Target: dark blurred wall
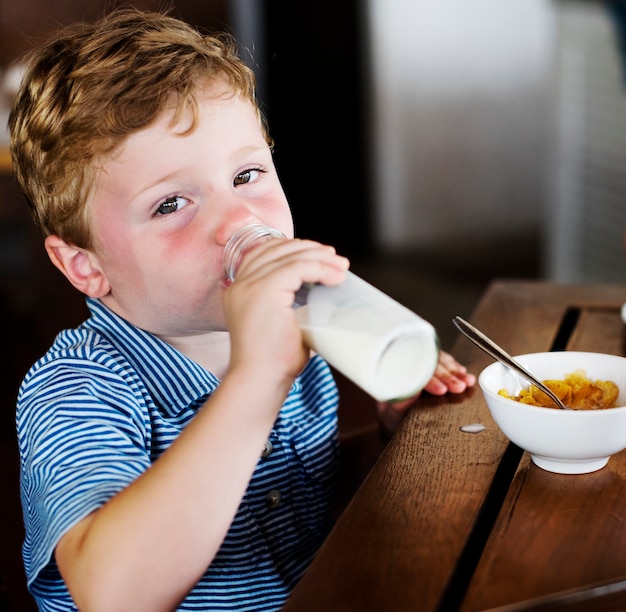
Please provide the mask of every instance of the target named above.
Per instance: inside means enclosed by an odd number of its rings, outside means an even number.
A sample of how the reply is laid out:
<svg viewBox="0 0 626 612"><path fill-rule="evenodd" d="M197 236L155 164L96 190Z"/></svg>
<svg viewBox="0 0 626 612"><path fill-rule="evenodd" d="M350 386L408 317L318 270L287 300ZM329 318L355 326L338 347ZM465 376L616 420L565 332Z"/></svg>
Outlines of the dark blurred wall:
<svg viewBox="0 0 626 612"><path fill-rule="evenodd" d="M297 236L317 239L334 245L342 253L351 257L368 253L371 248L371 202L367 166L368 135L365 129L367 122L367 81L363 58L367 44L361 25L361 4L355 0L320 0L308 2L296 2L289 0L263 0L265 27L265 66L267 89L266 111L272 135L276 141L275 161L294 214Z"/></svg>
<svg viewBox="0 0 626 612"><path fill-rule="evenodd" d="M20 2L13 0L0 0L0 61L3 65L29 49L32 44L45 37L60 26L80 20L92 21L115 7L130 6L143 9L158 10L168 6L172 7L172 14L179 16L191 23L200 24L212 28L227 25L230 13L228 0L172 0L168 2L161 0L53 0L24 0Z"/></svg>

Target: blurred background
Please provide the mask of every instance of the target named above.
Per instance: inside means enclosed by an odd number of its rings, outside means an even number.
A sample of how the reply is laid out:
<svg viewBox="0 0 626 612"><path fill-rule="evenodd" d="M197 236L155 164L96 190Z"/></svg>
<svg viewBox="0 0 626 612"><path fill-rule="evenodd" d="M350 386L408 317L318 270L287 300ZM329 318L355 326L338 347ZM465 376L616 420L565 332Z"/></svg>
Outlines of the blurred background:
<svg viewBox="0 0 626 612"><path fill-rule="evenodd" d="M171 13L203 28L232 30L240 42L245 57L259 77L259 95L276 143L275 162L294 213L297 235L331 243L352 259L353 270L435 324L446 349L457 335L450 321L454 315L468 316L488 283L495 278L530 278L569 282L624 282L626 120L625 71L622 59L623 1L575 0L308 0L172 0L137 0L132 5L156 10L169 5ZM13 419L16 388L30 364L46 350L59 328L79 324L86 314L82 298L52 269L11 175L4 124L19 75L19 56L60 25L83 19L91 21L112 7L131 3L109 0L0 0L0 312L2 316L2 404L1 415L3 512L17 516ZM29 610L18 555L0 559L0 610ZM17 551L23 534L18 529L1 533L0 549Z"/></svg>

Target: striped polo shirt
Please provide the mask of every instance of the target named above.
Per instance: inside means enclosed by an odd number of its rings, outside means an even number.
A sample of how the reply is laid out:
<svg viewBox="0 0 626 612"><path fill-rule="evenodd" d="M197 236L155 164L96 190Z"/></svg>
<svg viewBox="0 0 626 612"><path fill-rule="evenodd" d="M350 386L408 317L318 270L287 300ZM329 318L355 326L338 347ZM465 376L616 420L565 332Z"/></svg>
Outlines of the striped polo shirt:
<svg viewBox="0 0 626 612"><path fill-rule="evenodd" d="M21 463L21 492L26 530L23 554L29 587L42 610L76 610L54 560L53 551L62 534L133 481L163 453L220 383L216 377L157 337L132 326L96 300L87 299L91 317L78 328L60 333L47 353L30 369L18 393L17 426ZM330 370L322 358L314 357L295 381L277 419L229 531L210 567L182 604L179 610L279 610L329 530L329 507L338 455L337 418L337 391Z"/></svg>

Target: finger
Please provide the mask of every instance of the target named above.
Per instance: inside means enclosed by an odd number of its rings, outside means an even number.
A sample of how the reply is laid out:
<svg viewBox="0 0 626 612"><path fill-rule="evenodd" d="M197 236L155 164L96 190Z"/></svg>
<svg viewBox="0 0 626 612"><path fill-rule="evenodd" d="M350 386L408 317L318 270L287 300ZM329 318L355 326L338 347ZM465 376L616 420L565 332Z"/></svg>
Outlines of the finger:
<svg viewBox="0 0 626 612"><path fill-rule="evenodd" d="M434 376L425 388L430 393L434 395L442 395L448 392L455 393L461 393L474 384L475 378L473 375L466 373L457 374L456 372L451 372L444 366L439 364L436 369Z"/></svg>
<svg viewBox="0 0 626 612"><path fill-rule="evenodd" d="M348 259L337 254L333 247L306 240L284 240L276 239L264 243L246 255L238 273L239 279L243 276L252 277L259 274L265 276L272 274L277 270L290 268L292 272L298 268L301 282L312 282L335 283L341 281L344 273L349 267Z"/></svg>
<svg viewBox="0 0 626 612"><path fill-rule="evenodd" d="M467 368L456 360L452 355L444 351L440 351L439 360L439 364L445 368L449 371L459 374L464 374L467 372Z"/></svg>

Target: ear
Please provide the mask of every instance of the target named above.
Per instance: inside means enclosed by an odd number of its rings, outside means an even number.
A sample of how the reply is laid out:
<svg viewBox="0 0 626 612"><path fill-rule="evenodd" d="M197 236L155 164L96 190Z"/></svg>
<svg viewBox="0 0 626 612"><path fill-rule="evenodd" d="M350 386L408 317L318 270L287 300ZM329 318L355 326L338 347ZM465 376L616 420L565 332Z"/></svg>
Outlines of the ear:
<svg viewBox="0 0 626 612"><path fill-rule="evenodd" d="M46 237L44 244L49 257L52 262L64 275L74 287L89 297L98 298L106 296L110 291L110 286L106 277L100 268L96 257L91 251L70 245L54 234Z"/></svg>

